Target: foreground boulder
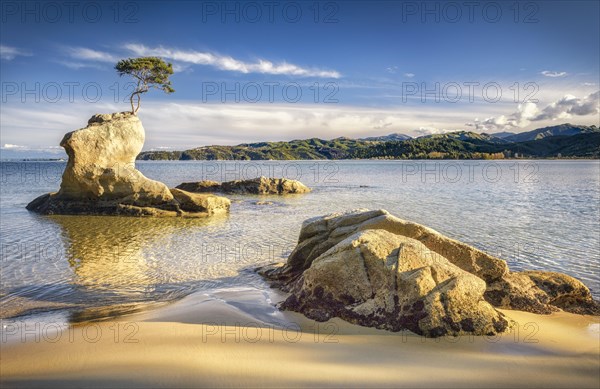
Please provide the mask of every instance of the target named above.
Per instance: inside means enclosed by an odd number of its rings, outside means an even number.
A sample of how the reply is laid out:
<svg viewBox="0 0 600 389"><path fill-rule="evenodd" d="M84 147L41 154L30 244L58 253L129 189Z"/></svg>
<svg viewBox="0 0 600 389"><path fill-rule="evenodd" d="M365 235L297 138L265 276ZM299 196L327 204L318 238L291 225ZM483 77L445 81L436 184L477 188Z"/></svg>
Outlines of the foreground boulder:
<svg viewBox="0 0 600 389"><path fill-rule="evenodd" d="M359 210L341 214L334 214L307 220L303 223L298 244L283 266L262 268L260 272L280 288L291 293L280 307L299 312L321 322L337 316L353 323L396 331L406 329L427 336L458 335L462 334L489 335L503 332L510 324L494 307L508 308L540 313L547 313L562 309L578 313L598 313L598 303L593 300L588 288L572 277L559 273L535 271L514 273L509 271L506 262L465 244L444 236L429 228L394 217L384 210L372 211Z"/></svg>
<svg viewBox="0 0 600 389"><path fill-rule="evenodd" d="M307 220L303 223L299 238L299 243L290 255L286 264L281 270L282 274L291 276L298 275L310 267L313 261L332 247L357 231L376 229L385 230L394 234L414 238L425 245L429 249L443 256L456 266L487 281L497 279L508 273L508 267L505 261L494 257L466 244L447 237L430 228L408 221L400 219L383 210L370 211L358 210L342 214L336 213Z"/></svg>
<svg viewBox="0 0 600 389"><path fill-rule="evenodd" d="M178 185L177 188L192 192L204 193L205 192L217 192L231 194L252 194L267 195L274 194L278 195L307 193L311 190L299 181L282 178L273 178L260 177L252 179L231 181L220 183L208 180L197 182L189 182Z"/></svg>
<svg viewBox="0 0 600 389"><path fill-rule="evenodd" d="M229 199L208 194L187 194L180 190L170 190L165 184L147 178L135 168L135 159L143 147L145 132L141 122L138 117L127 112L110 114L94 115L88 122L87 127L66 134L60 144L66 151L69 157L58 192L42 195L28 204L27 209L44 214L77 214L178 216L199 217L229 210Z"/></svg>
<svg viewBox="0 0 600 389"><path fill-rule="evenodd" d="M396 331L407 329L425 336L459 335L463 334L492 335L502 332L507 328L509 322L482 297L487 286L483 280L459 268L440 255L431 251L417 240L377 229L356 232L333 247L313 262L312 266L303 273L302 280L295 285L291 296L283 304L284 308L301 312L316 320L323 321L335 316L358 324Z"/></svg>

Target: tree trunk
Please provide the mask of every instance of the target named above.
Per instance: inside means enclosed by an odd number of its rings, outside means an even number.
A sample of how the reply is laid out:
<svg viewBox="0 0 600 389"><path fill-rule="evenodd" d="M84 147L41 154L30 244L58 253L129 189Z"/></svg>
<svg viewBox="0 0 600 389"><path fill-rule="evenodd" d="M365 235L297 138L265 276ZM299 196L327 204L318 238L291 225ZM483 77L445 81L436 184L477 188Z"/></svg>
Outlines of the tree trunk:
<svg viewBox="0 0 600 389"><path fill-rule="evenodd" d="M141 96L141 92L137 94L137 103L134 113L134 115L137 115L137 111L139 110L140 106Z"/></svg>
<svg viewBox="0 0 600 389"><path fill-rule="evenodd" d="M130 95L131 112L134 116L135 114L133 99L135 92Z"/></svg>
<svg viewBox="0 0 600 389"><path fill-rule="evenodd" d="M136 115L140 105L140 95L142 92L140 88L142 82L139 78L137 84L135 91L130 95L131 113L134 115ZM134 106L133 99L137 94L137 106L135 109Z"/></svg>
<svg viewBox="0 0 600 389"><path fill-rule="evenodd" d="M136 91L132 93L130 97L130 101L132 110L131 113L134 115L136 115L140 107L141 98L141 94L145 92L143 91ZM137 99L135 108L134 105L134 101L133 103L134 97L138 98Z"/></svg>

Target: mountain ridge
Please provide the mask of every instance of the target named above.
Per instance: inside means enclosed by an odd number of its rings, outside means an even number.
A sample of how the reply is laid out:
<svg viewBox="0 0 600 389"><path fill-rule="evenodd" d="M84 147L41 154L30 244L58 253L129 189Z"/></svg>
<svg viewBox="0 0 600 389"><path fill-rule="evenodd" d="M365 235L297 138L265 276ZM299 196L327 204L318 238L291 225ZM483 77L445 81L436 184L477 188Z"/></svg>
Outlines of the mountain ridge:
<svg viewBox="0 0 600 389"><path fill-rule="evenodd" d="M513 142L519 142L537 140L551 136L567 136L600 131L595 125L589 126L573 125L569 123L559 125L546 127L526 132L516 134L505 137L505 140Z"/></svg>
<svg viewBox="0 0 600 389"><path fill-rule="evenodd" d="M358 138L358 140L371 141L402 141L412 139L414 138L406 134L396 133L386 135L382 136L374 136L362 138Z"/></svg>
<svg viewBox="0 0 600 389"><path fill-rule="evenodd" d="M524 140L516 142L497 137L492 134L460 131L429 135L403 140L371 140L340 137L329 140L314 138L285 141L245 143L233 146L212 145L199 147L183 151L148 151L140 153L137 159L142 160L269 160L330 159L420 159L428 158L465 159L538 158L600 158L600 129L595 126L581 126L568 124L542 128L520 134ZM386 138L386 136L370 138ZM389 134L395 136L400 134Z"/></svg>

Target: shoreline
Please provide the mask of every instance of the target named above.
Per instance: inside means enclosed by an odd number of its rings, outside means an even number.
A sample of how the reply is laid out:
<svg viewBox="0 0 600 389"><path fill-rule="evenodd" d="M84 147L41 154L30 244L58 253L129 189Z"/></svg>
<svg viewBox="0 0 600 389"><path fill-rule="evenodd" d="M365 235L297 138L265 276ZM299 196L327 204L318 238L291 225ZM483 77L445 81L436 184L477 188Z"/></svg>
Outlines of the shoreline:
<svg viewBox="0 0 600 389"><path fill-rule="evenodd" d="M0 374L3 387L45 387L59 385L63 387L158 387L305 386L312 385L332 387L519 387L523 386L566 387L597 387L600 383L600 318L559 312L546 316L516 311L500 310L518 324L500 337L424 338L406 331L396 333L354 325L336 318L320 324L294 312L281 312L273 306L285 296L276 290L263 291L257 288L239 287L195 293L173 303L158 308L120 317L116 320L93 322L70 327L61 334L46 330L38 341L31 334L23 341L2 341L2 367Z"/></svg>
<svg viewBox="0 0 600 389"><path fill-rule="evenodd" d="M245 159L136 159L136 162L219 162L224 162L228 161L237 162L258 162L265 161L300 162L325 161L329 162L342 161L361 161L365 162L374 161L492 161L496 162L501 161L589 161L600 161L600 157L549 157L539 158L529 157L527 158L502 158L496 159L474 158L429 158L425 159L421 158L375 158L363 159L359 158L337 159ZM68 159L62 158L49 158L31 159L25 158L23 159L0 159L0 162L59 162L66 163Z"/></svg>

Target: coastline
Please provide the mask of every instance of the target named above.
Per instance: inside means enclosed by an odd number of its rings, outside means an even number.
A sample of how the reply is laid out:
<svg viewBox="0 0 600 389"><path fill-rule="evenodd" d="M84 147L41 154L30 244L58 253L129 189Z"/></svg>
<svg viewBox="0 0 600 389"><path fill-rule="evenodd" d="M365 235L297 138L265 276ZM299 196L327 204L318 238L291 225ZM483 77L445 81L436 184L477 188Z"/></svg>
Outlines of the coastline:
<svg viewBox="0 0 600 389"><path fill-rule="evenodd" d="M450 337L427 339L405 331L396 333L353 325L338 319L317 323L297 313L278 311L273 304L285 297L281 292L251 288L230 288L210 292L199 292L162 307L108 321L88 323L71 327L60 335L46 330L38 341L29 333L24 343L20 339L8 341L3 337L0 374L2 387L123 387L265 387L284 386L359 387L513 387L531 386L555 388L564 387L597 387L600 383L600 318L560 312L545 316L516 311L500 310L517 323L512 330L498 337Z"/></svg>
<svg viewBox="0 0 600 389"><path fill-rule="evenodd" d="M599 161L600 157L589 157L583 156L581 157L528 157L520 158L509 157L496 159L474 158L355 158L333 159L318 158L312 159L258 159L254 160L250 159L161 159L140 159L136 158L136 163L141 162L145 163L150 162L156 162L160 163L169 162L223 162L227 161L238 162L251 162L274 161L279 161L288 162L293 161L297 162L308 161L326 161L330 162L343 161L492 161L496 162L501 161L524 161L522 162L532 161ZM9 158L7 159L0 159L0 162L59 162L66 163L68 159L62 158Z"/></svg>

